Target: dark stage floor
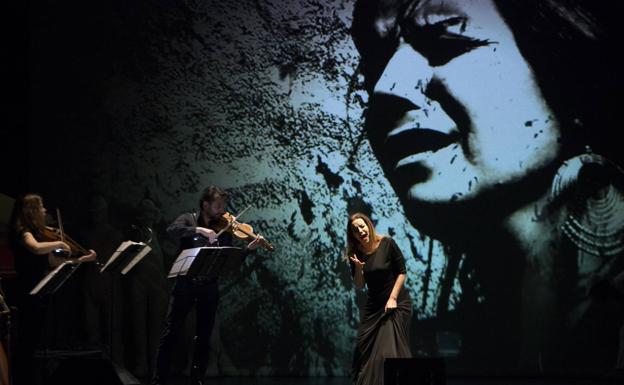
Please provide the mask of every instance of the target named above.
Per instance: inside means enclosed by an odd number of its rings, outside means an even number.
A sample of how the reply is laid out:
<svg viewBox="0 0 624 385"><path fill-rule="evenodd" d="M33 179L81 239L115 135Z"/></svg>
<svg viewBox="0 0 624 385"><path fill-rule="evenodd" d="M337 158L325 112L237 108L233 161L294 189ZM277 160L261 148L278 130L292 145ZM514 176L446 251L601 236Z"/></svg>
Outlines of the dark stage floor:
<svg viewBox="0 0 624 385"><path fill-rule="evenodd" d="M448 378L445 385L616 385L620 385L624 384L624 379L606 378L591 379L549 378L509 378L498 377L494 378ZM309 377L305 378L299 377L294 378L290 377L228 377L224 378L210 378L206 379L205 385L351 385L349 377ZM170 385L188 385L188 378L178 378L170 382ZM424 385L438 385L436 384L421 384ZM421 385L419 384L408 384L411 385Z"/></svg>
<svg viewBox="0 0 624 385"><path fill-rule="evenodd" d="M88 358L83 351L77 356L73 356L66 352L47 351L46 359L49 363L45 364L43 359L35 361L40 365L33 369L40 373L47 372L52 367L56 368L48 379L52 384L74 384L81 383L88 385L90 380L95 376L99 378L98 384L107 385L108 379L116 384L131 385L149 385L150 381L147 377L138 379L127 370L102 357L101 352L95 351ZM490 377L459 377L452 375L447 375L445 383L426 381L418 381L407 384L396 385L624 385L624 372L618 375L614 372L600 376L579 378L569 377L504 377L500 376ZM350 377L207 377L204 384L209 385L351 385ZM190 382L187 376L179 376L171 379L167 385L186 385ZM41 378L37 383L49 383L45 379Z"/></svg>
<svg viewBox="0 0 624 385"><path fill-rule="evenodd" d="M40 365L33 370L43 373L52 366L56 368L50 379L54 384L81 383L88 385L89 381L74 381L78 379L93 379L93 375L101 377L99 384L105 384L109 378L113 383L128 385L149 385L149 378L137 378L124 368L110 362L102 356L101 351L93 351L90 356L84 352L72 354L66 351L46 351L46 358L49 362L44 365L42 357L36 362ZM430 381L396 385L624 385L624 373L613 373L598 376L578 378L570 377L504 377L500 376L492 377L459 377L455 375L447 375L445 383L441 384ZM207 377L204 385L351 385L350 377ZM167 385L186 385L190 382L187 376L180 376L171 379ZM41 383L48 383L44 379Z"/></svg>

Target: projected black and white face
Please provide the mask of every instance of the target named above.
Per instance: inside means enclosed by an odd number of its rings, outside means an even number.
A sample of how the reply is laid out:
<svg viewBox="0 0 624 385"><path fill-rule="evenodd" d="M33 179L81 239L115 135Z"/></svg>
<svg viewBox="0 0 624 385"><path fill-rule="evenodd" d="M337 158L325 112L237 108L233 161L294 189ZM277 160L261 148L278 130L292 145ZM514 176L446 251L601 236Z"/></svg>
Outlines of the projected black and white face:
<svg viewBox="0 0 624 385"><path fill-rule="evenodd" d="M531 68L520 52L511 31L491 1L438 0L399 5L406 2L381 0L387 5L359 31L353 30L364 64L375 62L366 74L371 94L366 126L374 151L400 198L406 203L436 204L469 200L490 189L527 177L530 173L550 164L558 153L559 128L535 81ZM367 47L367 36L370 41L378 47ZM396 9L390 9L389 3L397 3Z"/></svg>

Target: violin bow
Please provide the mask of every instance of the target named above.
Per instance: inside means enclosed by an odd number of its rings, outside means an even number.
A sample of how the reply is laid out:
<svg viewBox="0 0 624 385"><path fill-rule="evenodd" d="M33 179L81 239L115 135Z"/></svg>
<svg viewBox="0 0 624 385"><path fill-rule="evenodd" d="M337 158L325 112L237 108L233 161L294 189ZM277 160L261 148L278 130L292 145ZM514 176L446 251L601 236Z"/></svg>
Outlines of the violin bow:
<svg viewBox="0 0 624 385"><path fill-rule="evenodd" d="M251 205L249 205L245 208L235 216L234 215L235 220L237 219L250 208L251 208Z"/></svg>
<svg viewBox="0 0 624 385"><path fill-rule="evenodd" d="M59 208L57 207L56 209L58 226L60 233L60 239L63 243L65 241L64 237L64 233L63 224L61 218L61 213Z"/></svg>

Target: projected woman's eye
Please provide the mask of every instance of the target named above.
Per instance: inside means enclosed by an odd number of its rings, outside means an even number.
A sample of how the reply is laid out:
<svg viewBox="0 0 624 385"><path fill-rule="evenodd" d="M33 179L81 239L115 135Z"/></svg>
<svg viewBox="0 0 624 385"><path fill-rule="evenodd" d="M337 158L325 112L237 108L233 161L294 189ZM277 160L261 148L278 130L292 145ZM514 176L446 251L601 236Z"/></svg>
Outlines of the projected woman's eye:
<svg viewBox="0 0 624 385"><path fill-rule="evenodd" d="M490 41L471 37L465 34L467 20L463 17L451 17L444 20L431 24L427 24L423 26L419 26L412 22L405 22L402 26L402 35L405 41L426 58L431 66L439 66L447 63L454 58L478 48L492 44L494 43Z"/></svg>

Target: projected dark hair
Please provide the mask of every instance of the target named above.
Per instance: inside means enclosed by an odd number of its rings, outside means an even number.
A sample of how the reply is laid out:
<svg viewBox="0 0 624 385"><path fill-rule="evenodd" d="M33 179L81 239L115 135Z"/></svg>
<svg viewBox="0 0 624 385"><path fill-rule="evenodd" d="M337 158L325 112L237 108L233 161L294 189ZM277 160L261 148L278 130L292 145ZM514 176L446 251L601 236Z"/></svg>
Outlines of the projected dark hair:
<svg viewBox="0 0 624 385"><path fill-rule="evenodd" d="M542 1L498 0L494 3L514 34L517 45L531 66L545 98L555 113L562 126L566 131L563 139L572 151L579 151L579 147L588 144L608 157L615 158L620 154L612 140L601 140L603 135L609 135L612 130L609 122L613 120L613 111L618 111L615 105L615 89L621 89L621 78L619 74L622 62L615 50L619 27L617 19L621 13L616 9L623 7L612 2L600 2L585 0L559 1L551 0Z"/></svg>

